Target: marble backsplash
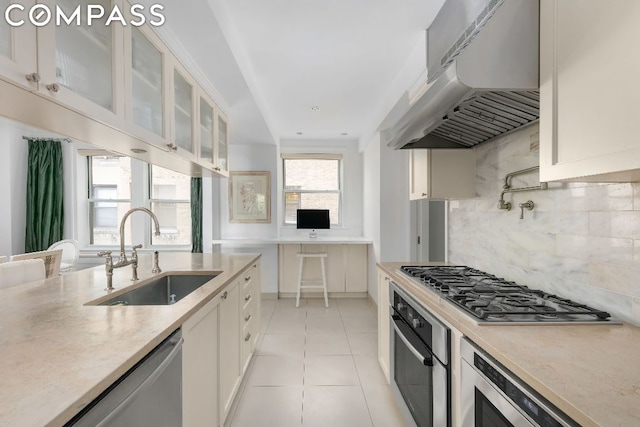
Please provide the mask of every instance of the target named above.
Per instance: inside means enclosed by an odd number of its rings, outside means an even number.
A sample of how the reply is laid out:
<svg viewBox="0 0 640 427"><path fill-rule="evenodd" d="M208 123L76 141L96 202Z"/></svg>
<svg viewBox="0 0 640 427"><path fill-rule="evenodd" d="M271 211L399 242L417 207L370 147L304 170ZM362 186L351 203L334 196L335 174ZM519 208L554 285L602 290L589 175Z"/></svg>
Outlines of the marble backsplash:
<svg viewBox="0 0 640 427"><path fill-rule="evenodd" d="M476 148L477 160L476 199L449 201L449 261L474 267L519 283L578 301L609 312L616 318L640 326L640 183L606 184L566 183L550 183L548 190L506 194L504 199L512 203L512 211L497 210L505 174L538 165L539 153L534 143L538 127L534 125ZM513 178L512 183L514 188L539 185L538 172ZM536 204L533 210L524 212L524 219L520 219L518 204L530 200Z"/></svg>

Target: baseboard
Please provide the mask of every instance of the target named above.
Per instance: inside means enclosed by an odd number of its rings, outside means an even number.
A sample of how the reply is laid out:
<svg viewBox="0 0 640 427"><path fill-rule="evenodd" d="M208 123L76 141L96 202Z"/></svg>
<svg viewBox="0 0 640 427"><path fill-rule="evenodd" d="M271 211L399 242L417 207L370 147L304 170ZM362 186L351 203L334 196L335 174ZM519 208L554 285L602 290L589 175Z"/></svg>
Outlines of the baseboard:
<svg viewBox="0 0 640 427"><path fill-rule="evenodd" d="M328 292L328 298L367 298L369 292ZM324 298L323 293L319 292L301 292L301 298ZM296 298L296 292L278 292L278 298Z"/></svg>
<svg viewBox="0 0 640 427"><path fill-rule="evenodd" d="M278 293L276 292L262 292L261 295L262 300L277 300L278 298Z"/></svg>

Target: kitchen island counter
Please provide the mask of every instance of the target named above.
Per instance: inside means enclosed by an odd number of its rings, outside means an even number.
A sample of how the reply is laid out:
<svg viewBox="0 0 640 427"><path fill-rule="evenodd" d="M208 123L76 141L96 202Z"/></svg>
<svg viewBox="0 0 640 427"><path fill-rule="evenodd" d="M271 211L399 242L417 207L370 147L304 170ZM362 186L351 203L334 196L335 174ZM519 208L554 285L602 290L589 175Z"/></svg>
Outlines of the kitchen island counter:
<svg viewBox="0 0 640 427"><path fill-rule="evenodd" d="M0 426L61 426L68 421L209 301L243 272L252 266L261 255L255 254L199 254L162 252L160 256L160 266L164 272L152 275L152 255L140 255L138 271L140 282L131 283L131 266L115 269L113 277L114 290L110 295L115 295L150 278L173 272L211 272L219 275L171 306L92 306L84 304L105 298L106 277L104 265L42 281L38 281L0 290L0 375L2 382L0 389Z"/></svg>
<svg viewBox="0 0 640 427"><path fill-rule="evenodd" d="M628 324L618 325L542 325L538 324L514 326L487 325L479 326L466 314L433 292L414 283L396 270L407 263L379 263L379 267L395 282L412 294L430 310L470 339L535 390L582 426L629 426L640 425L640 359L640 328Z"/></svg>

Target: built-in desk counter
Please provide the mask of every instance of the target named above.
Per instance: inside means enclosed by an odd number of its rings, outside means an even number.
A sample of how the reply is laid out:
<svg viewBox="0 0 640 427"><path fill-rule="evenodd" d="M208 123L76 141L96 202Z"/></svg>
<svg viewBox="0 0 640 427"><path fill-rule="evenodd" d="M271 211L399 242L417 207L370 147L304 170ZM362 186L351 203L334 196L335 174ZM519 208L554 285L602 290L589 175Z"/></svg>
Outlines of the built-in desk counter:
<svg viewBox="0 0 640 427"><path fill-rule="evenodd" d="M283 297L292 297L296 294L299 267L297 253L302 252L327 252L326 265L327 285L330 296L352 296L367 297L368 248L372 241L364 237L334 236L320 236L316 238L311 238L307 236L287 236L285 237L258 239L225 239L212 241L213 245L230 246L249 246L278 245L278 296ZM320 263L309 259L305 264L303 272L303 280L321 280ZM303 290L304 295L322 295L322 290Z"/></svg>

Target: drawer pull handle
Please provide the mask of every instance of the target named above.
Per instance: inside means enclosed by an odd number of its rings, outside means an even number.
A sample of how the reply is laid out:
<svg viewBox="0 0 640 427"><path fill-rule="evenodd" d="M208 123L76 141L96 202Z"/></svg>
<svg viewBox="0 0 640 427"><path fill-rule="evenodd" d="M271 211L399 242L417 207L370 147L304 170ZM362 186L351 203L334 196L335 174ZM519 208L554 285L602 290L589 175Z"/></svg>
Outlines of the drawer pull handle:
<svg viewBox="0 0 640 427"><path fill-rule="evenodd" d="M247 322L251 319L252 315L251 314L247 315L244 319L246 323Z"/></svg>
<svg viewBox="0 0 640 427"><path fill-rule="evenodd" d="M249 341L250 337L251 339L251 334L249 333L245 336L244 340L247 341Z"/></svg>
<svg viewBox="0 0 640 427"><path fill-rule="evenodd" d="M57 83L53 83L53 84L46 85L47 90L54 93L58 93L60 89L60 87Z"/></svg>
<svg viewBox="0 0 640 427"><path fill-rule="evenodd" d="M226 300L228 296L228 292L226 291L224 291L221 297L222 299Z"/></svg>
<svg viewBox="0 0 640 427"><path fill-rule="evenodd" d="M251 300L252 296L251 298L251 294L247 294L249 295L245 296L245 300L246 302L250 300Z"/></svg>

